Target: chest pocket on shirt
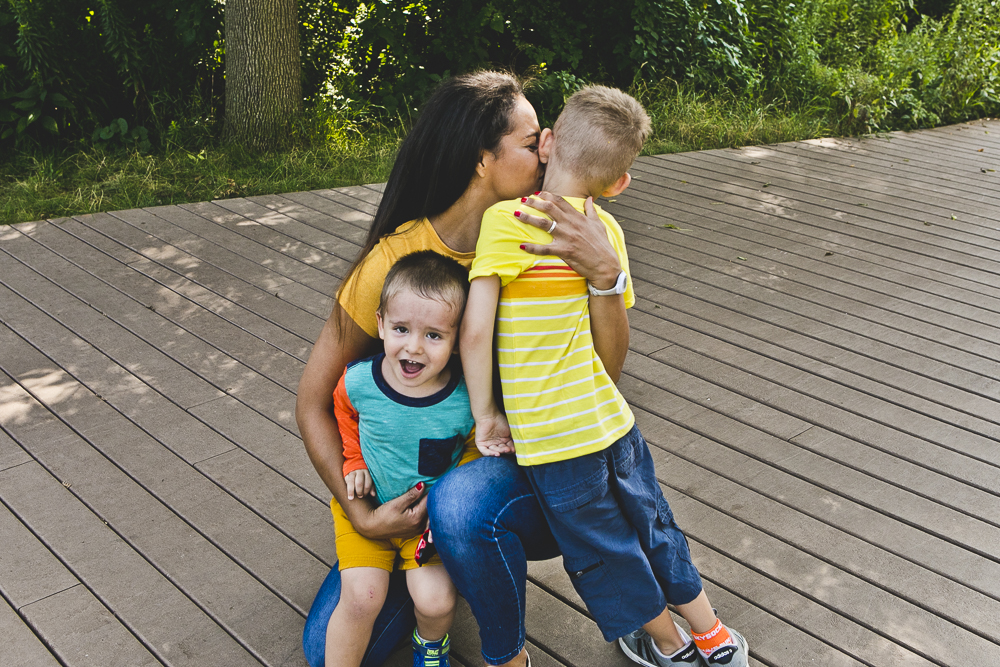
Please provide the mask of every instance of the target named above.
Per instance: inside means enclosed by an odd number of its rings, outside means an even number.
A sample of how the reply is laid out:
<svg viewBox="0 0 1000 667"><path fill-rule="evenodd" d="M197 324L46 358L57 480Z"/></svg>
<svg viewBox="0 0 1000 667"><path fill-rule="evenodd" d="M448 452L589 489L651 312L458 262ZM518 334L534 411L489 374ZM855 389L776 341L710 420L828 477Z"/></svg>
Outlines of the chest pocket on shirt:
<svg viewBox="0 0 1000 667"><path fill-rule="evenodd" d="M443 439L435 439L423 438L419 440L418 474L430 477L436 477L447 471L452 461L453 454L459 445L459 435Z"/></svg>

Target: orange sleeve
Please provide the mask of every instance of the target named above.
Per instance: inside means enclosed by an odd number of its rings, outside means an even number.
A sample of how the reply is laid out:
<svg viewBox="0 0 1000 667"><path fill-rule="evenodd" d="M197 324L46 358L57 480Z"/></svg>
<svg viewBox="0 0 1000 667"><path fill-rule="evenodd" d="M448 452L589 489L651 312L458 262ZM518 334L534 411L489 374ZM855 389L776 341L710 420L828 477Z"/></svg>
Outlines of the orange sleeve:
<svg viewBox="0 0 1000 667"><path fill-rule="evenodd" d="M358 412L351 403L346 390L345 379L346 374L341 376L333 395L334 401L334 411L343 443L343 447L345 460L343 468L344 475L356 470L367 468L362 455L359 439L358 422Z"/></svg>
<svg viewBox="0 0 1000 667"><path fill-rule="evenodd" d="M466 440L466 444L457 466L463 465L481 457L481 454L475 444L475 428L474 426Z"/></svg>

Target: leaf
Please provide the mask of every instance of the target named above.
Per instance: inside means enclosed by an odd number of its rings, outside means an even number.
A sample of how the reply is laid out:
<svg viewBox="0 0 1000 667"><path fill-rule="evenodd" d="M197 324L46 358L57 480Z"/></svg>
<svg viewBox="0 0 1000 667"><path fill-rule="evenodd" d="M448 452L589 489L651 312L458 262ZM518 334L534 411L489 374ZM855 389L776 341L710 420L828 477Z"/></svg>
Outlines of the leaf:
<svg viewBox="0 0 1000 667"><path fill-rule="evenodd" d="M770 186L771 184L771 182L768 182L764 184L763 183L762 188L766 188Z"/></svg>
<svg viewBox="0 0 1000 667"><path fill-rule="evenodd" d="M692 231L689 229L684 229L680 228L673 224L669 223L663 225L664 228L680 231Z"/></svg>
<svg viewBox="0 0 1000 667"><path fill-rule="evenodd" d="M832 256L835 254L832 252L826 252L824 256Z"/></svg>
<svg viewBox="0 0 1000 667"><path fill-rule="evenodd" d="M59 134L58 126L55 120L50 116L44 116L41 121L42 127L52 134Z"/></svg>
<svg viewBox="0 0 1000 667"><path fill-rule="evenodd" d="M747 261L747 258L742 256L737 256L737 259L743 261Z"/></svg>
<svg viewBox="0 0 1000 667"><path fill-rule="evenodd" d="M984 150L985 149L981 148L976 152L984 152Z"/></svg>
<svg viewBox="0 0 1000 667"><path fill-rule="evenodd" d="M957 217L955 215L951 215L951 220L957 220Z"/></svg>

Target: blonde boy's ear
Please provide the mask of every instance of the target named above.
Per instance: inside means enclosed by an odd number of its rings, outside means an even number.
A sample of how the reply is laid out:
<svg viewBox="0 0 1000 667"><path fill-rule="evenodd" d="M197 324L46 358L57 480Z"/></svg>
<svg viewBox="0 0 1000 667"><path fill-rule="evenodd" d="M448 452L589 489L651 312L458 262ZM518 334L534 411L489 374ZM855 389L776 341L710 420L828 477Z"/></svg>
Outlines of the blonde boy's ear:
<svg viewBox="0 0 1000 667"><path fill-rule="evenodd" d="M601 196L606 197L613 197L623 192L630 185L631 177L627 171L623 176L619 178L616 182L603 191Z"/></svg>
<svg viewBox="0 0 1000 667"><path fill-rule="evenodd" d="M541 131L538 148L539 161L544 164L548 162L554 145L554 134L550 128L546 128Z"/></svg>
<svg viewBox="0 0 1000 667"><path fill-rule="evenodd" d="M377 309L376 314L377 325L379 338L383 340L385 339L384 326L383 320L380 312Z"/></svg>

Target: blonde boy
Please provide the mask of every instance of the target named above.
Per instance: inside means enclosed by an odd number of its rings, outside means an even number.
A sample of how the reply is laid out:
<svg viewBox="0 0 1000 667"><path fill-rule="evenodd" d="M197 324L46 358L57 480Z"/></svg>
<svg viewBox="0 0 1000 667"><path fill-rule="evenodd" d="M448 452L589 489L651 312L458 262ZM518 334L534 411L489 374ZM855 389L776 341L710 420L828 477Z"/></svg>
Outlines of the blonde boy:
<svg viewBox="0 0 1000 667"><path fill-rule="evenodd" d="M595 352L589 316L600 298L626 309L634 302L622 229L610 215L597 208L622 268L615 285L598 290L557 257L532 255L523 250L525 244L549 244L554 221L548 232L517 223L519 201L498 203L485 214L470 277L472 282L461 334L461 351L476 428L476 444L485 456L514 452L533 486L564 556L564 566L608 641L617 638L629 658L648 667L675 665L747 665L747 647L742 636L719 623L704 592L685 540L658 485L652 460L629 408ZM630 185L628 170L650 131L649 118L637 101L619 90L596 86L583 89L571 97L552 130L541 133L539 155L548 161L543 188L583 210L586 197L618 195ZM506 417L494 404L491 388L494 321ZM666 607L669 600L694 630L694 642L673 621Z"/></svg>

